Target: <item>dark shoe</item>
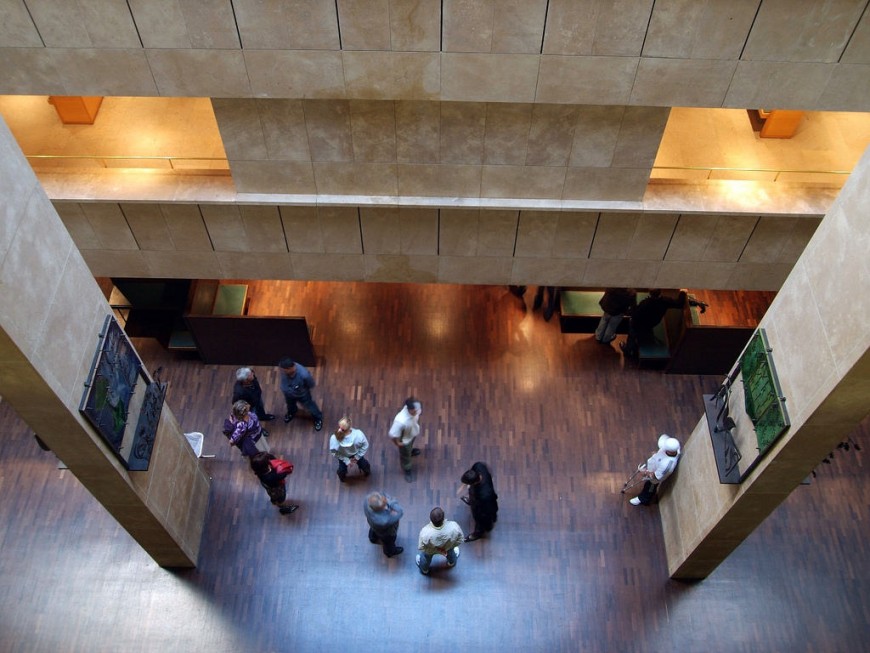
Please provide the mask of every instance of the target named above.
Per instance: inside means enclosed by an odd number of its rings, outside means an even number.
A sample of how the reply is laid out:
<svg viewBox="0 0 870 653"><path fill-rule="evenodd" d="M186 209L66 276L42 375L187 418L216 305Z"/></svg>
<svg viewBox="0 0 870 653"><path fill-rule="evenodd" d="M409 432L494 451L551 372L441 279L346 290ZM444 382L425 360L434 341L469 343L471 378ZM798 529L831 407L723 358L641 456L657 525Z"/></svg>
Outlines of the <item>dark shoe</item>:
<svg viewBox="0 0 870 653"><path fill-rule="evenodd" d="M267 414L260 418L260 421L272 421L276 419L276 416L273 414Z"/></svg>
<svg viewBox="0 0 870 653"><path fill-rule="evenodd" d="M396 547L393 551L387 554L384 554L389 558L391 558L402 553L404 549L403 547Z"/></svg>
<svg viewBox="0 0 870 653"><path fill-rule="evenodd" d="M278 509L281 515L291 514L296 511L300 507L297 505L290 505L288 506L282 506Z"/></svg>
<svg viewBox="0 0 870 653"><path fill-rule="evenodd" d="M467 505L470 505L469 497L463 496L460 500Z"/></svg>
<svg viewBox="0 0 870 653"><path fill-rule="evenodd" d="M289 413L286 413L283 419L285 423L288 423L293 420L294 417L295 416Z"/></svg>
<svg viewBox="0 0 870 653"><path fill-rule="evenodd" d="M406 470L404 473L404 477L406 481L406 482L411 483L414 479L413 470Z"/></svg>
<svg viewBox="0 0 870 653"><path fill-rule="evenodd" d="M422 453L420 449L418 448L413 448L411 452L411 456L418 456Z"/></svg>
<svg viewBox="0 0 870 653"><path fill-rule="evenodd" d="M466 542L472 542L477 540L481 538L483 536L481 535L476 533L472 533L464 538L465 543Z"/></svg>
<svg viewBox="0 0 870 653"><path fill-rule="evenodd" d="M262 437L268 438L270 434L269 433L265 428L261 428L261 433Z"/></svg>
<svg viewBox="0 0 870 653"><path fill-rule="evenodd" d="M345 483L346 481L346 477L344 476L338 476L340 482Z"/></svg>
<svg viewBox="0 0 870 653"><path fill-rule="evenodd" d="M370 470L367 470L363 472L363 474L365 477L369 477L371 474Z"/></svg>
<svg viewBox="0 0 870 653"><path fill-rule="evenodd" d="M314 423L314 427L315 431L320 431L322 428L323 424L322 420L315 420Z"/></svg>

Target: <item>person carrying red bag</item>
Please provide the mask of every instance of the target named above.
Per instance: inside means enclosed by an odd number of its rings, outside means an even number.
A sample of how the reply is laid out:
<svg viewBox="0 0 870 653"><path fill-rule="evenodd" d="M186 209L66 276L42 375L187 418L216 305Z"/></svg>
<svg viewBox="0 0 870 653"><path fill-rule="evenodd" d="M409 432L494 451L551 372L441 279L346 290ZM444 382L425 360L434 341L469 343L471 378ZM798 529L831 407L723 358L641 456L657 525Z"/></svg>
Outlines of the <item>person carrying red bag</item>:
<svg viewBox="0 0 870 653"><path fill-rule="evenodd" d="M252 470L258 478L262 486L266 489L272 504L277 506L281 514L290 514L296 511L300 506L286 503L286 493L285 480L287 476L293 472L293 463L279 458L268 452L259 452L250 457L250 465Z"/></svg>

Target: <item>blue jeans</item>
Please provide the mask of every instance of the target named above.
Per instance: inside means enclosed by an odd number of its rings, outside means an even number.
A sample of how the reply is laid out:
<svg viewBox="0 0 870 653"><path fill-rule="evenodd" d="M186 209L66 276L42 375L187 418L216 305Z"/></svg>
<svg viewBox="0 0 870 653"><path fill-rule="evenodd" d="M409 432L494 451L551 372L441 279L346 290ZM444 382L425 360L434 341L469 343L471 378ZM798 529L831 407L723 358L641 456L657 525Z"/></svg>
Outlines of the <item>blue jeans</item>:
<svg viewBox="0 0 870 653"><path fill-rule="evenodd" d="M301 403L304 408L310 413L315 421L322 421L323 415L309 392L304 397L294 397L285 393L285 398L287 406L287 412L291 417L295 415L298 409L298 404Z"/></svg>
<svg viewBox="0 0 870 653"><path fill-rule="evenodd" d="M420 554L420 570L425 573L429 571L432 559L435 554L428 554L421 551ZM446 555L447 562L451 566L455 565L458 558L456 547L450 549Z"/></svg>
<svg viewBox="0 0 870 653"><path fill-rule="evenodd" d="M610 315L605 312L599 322L599 324L595 332L595 339L603 343L611 342L616 336L616 332L623 319L623 315Z"/></svg>

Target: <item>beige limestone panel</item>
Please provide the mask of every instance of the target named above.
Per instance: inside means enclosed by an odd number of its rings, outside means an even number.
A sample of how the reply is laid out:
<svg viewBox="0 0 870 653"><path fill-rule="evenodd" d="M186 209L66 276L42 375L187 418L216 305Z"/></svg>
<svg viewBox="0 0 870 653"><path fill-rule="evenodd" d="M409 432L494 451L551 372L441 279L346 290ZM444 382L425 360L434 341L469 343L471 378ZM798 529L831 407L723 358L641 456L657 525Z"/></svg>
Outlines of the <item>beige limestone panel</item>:
<svg viewBox="0 0 870 653"><path fill-rule="evenodd" d="M290 253L315 253L320 254L325 252L324 241L317 206L280 206L279 209L284 232L287 238L288 249Z"/></svg>
<svg viewBox="0 0 870 653"><path fill-rule="evenodd" d="M149 50L145 52L160 96L173 97L219 97L242 98L251 96L251 90L244 59L243 52L234 50Z"/></svg>
<svg viewBox="0 0 870 653"><path fill-rule="evenodd" d="M3 329L24 353L30 356L35 345L39 342L40 332L45 328L51 305L57 292L68 290L63 288L63 271L67 264L67 258L74 254L75 247L69 235L55 214L43 191L37 186L32 186L26 197L26 203L16 203L16 216L13 220L20 225L11 235L5 255L0 261L0 305L17 309L4 312ZM6 177L6 169L15 166L4 161L0 162Z"/></svg>
<svg viewBox="0 0 870 653"><path fill-rule="evenodd" d="M54 207L79 250L101 249L102 245L93 227L88 220L79 203L73 202L55 202ZM21 201L27 199L30 193L28 192L20 196Z"/></svg>
<svg viewBox="0 0 870 653"><path fill-rule="evenodd" d="M518 257L551 258L558 226L559 218L559 212L533 211L521 211L519 221L514 255Z"/></svg>
<svg viewBox="0 0 870 653"><path fill-rule="evenodd" d="M285 0L279 3L270 3L270 11L264 11L261 0L234 0L233 5L243 48L254 50L264 49L287 50L336 50L340 49L338 21L335 4L331 2L311 2L307 0Z"/></svg>
<svg viewBox="0 0 870 653"><path fill-rule="evenodd" d="M140 249L147 250L174 250L174 245L171 239L169 229L158 204L127 204L121 203L120 209Z"/></svg>
<svg viewBox="0 0 870 653"><path fill-rule="evenodd" d="M313 164L316 188L319 194L332 195L354 195L397 196L397 166L393 164L341 163L317 162Z"/></svg>
<svg viewBox="0 0 870 653"><path fill-rule="evenodd" d="M347 96L359 99L388 100L436 100L441 90L441 60L438 52L395 52L343 51L342 57Z"/></svg>
<svg viewBox="0 0 870 653"><path fill-rule="evenodd" d="M553 248L553 256L563 259L585 259L589 256L599 216L596 212L569 212L559 212L558 225Z"/></svg>
<svg viewBox="0 0 870 653"><path fill-rule="evenodd" d="M143 48L179 48L184 49L193 47L192 41L182 8L178 0L172 0L156 2L149 0L129 0L128 5L142 44ZM239 48L238 41L230 47Z"/></svg>
<svg viewBox="0 0 870 653"><path fill-rule="evenodd" d="M664 259L678 219L678 214L665 214L645 213L640 216L636 230L628 247L627 258L634 260L653 260L660 261Z"/></svg>
<svg viewBox="0 0 870 653"><path fill-rule="evenodd" d="M350 103L345 100L306 100L303 104L304 113L310 151L312 161L317 162L321 161L346 162L353 161L353 145L350 114Z"/></svg>
<svg viewBox="0 0 870 653"><path fill-rule="evenodd" d="M514 252L519 214L517 210L486 210L480 212L479 221L478 246L477 256L512 257Z"/></svg>
<svg viewBox="0 0 870 653"><path fill-rule="evenodd" d="M200 208L204 223L208 231L215 252L243 252L247 250L245 229L238 205L219 205L201 204Z"/></svg>
<svg viewBox="0 0 870 653"><path fill-rule="evenodd" d="M222 256L218 258L221 269L221 277L227 279L251 278L258 279L294 279L294 271L291 262L291 255L285 252L273 252L263 253L259 252L254 255L236 256Z"/></svg>
<svg viewBox="0 0 870 653"><path fill-rule="evenodd" d="M735 268L729 279L726 287L730 289L751 290L778 291L789 275L793 266L789 263L749 263L741 261Z"/></svg>
<svg viewBox="0 0 870 653"><path fill-rule="evenodd" d="M454 198L470 197L475 198L480 196L482 170L480 166L444 165L398 165L398 195L405 197L444 197L446 202L452 202Z"/></svg>
<svg viewBox="0 0 870 653"><path fill-rule="evenodd" d="M827 102L822 95L836 66L830 64L744 61L738 63L722 106L739 108L750 107L785 107L796 110L812 110L824 108Z"/></svg>
<svg viewBox="0 0 870 653"><path fill-rule="evenodd" d="M547 10L548 0L492 0L494 8L491 47L490 51L494 53L513 53L536 54L540 52L546 14Z"/></svg>
<svg viewBox="0 0 870 653"><path fill-rule="evenodd" d="M316 190L314 171L311 162L243 161L231 161L231 168L236 190L240 193L301 194L314 194Z"/></svg>
<svg viewBox="0 0 870 653"><path fill-rule="evenodd" d="M734 262L738 261L758 222L758 216L750 215L724 215L719 217L715 225L711 239L704 251L704 260L719 262Z"/></svg>
<svg viewBox="0 0 870 653"><path fill-rule="evenodd" d="M613 155L612 167L635 168L652 168L659 150L670 112L670 107L626 107L622 117L618 139Z"/></svg>
<svg viewBox="0 0 870 653"><path fill-rule="evenodd" d="M527 154L524 164L532 166L564 166L568 164L574 139L574 129L577 123L580 112L579 108L567 105L536 104L533 109L530 129L528 136Z"/></svg>
<svg viewBox="0 0 870 653"><path fill-rule="evenodd" d="M245 50L243 54L253 96L264 98L345 98L345 92L343 64L340 51L308 50Z"/></svg>
<svg viewBox="0 0 870 653"><path fill-rule="evenodd" d="M509 102L534 102L538 77L539 55L512 54L441 53L441 98L446 101Z"/></svg>
<svg viewBox="0 0 870 653"><path fill-rule="evenodd" d="M147 272L137 275L125 275L131 276L203 279L222 279L221 260L228 255L221 255L216 252L178 252L147 252L142 254L142 259L146 267ZM116 272L107 276L126 276Z"/></svg>
<svg viewBox="0 0 870 653"><path fill-rule="evenodd" d="M334 254L292 254L291 259L294 278L299 279L318 281L359 281L366 280L365 257L361 255L349 254L342 256L340 265L336 265L336 258Z"/></svg>
<svg viewBox="0 0 870 653"><path fill-rule="evenodd" d="M609 213L603 212L599 216L594 238L590 252L590 259L606 259L619 260L628 258L629 248L636 233L643 214L637 213Z"/></svg>
<svg viewBox="0 0 870 653"><path fill-rule="evenodd" d="M438 209L423 209L399 208L398 213L399 227L400 231L401 253L411 255L438 255Z"/></svg>
<svg viewBox="0 0 870 653"><path fill-rule="evenodd" d="M607 0L550 0L547 13L547 25L543 50L545 54L639 56L650 15L653 0L630 2Z"/></svg>
<svg viewBox="0 0 870 653"><path fill-rule="evenodd" d="M3 48L3 57L0 63L0 94L20 94L67 95L62 68L67 50L48 50L43 47L26 48L22 47Z"/></svg>
<svg viewBox="0 0 870 653"><path fill-rule="evenodd" d="M188 204L161 204L160 208L166 222L174 248L178 251L213 251L210 239L198 205Z"/></svg>
<svg viewBox="0 0 870 653"><path fill-rule="evenodd" d="M175 278L181 276L180 272L175 271L170 268L162 270L162 274L152 274L146 261L147 255L140 251L92 249L90 250L79 250L94 277L138 277L161 276Z"/></svg>
<svg viewBox="0 0 870 653"><path fill-rule="evenodd" d="M305 117L302 100L262 100L256 102L259 118L268 155L268 159L307 162L311 160ZM235 158L256 158L251 156Z"/></svg>
<svg viewBox="0 0 870 653"><path fill-rule="evenodd" d="M265 105L265 101L241 98L213 98L211 102L218 127L227 157L232 160L249 160L268 159L268 154L264 129L260 119L260 108Z"/></svg>
<svg viewBox="0 0 870 653"><path fill-rule="evenodd" d="M382 207L366 207L360 209L360 220L364 251L368 255L395 254L414 255L437 255L438 235L438 217L436 209L409 209Z"/></svg>
<svg viewBox="0 0 870 653"><path fill-rule="evenodd" d="M636 105L669 107L674 106L683 106L718 107L722 105L737 64L733 61L660 59L642 58L638 66L637 74L631 94L630 103Z"/></svg>
<svg viewBox="0 0 870 653"><path fill-rule="evenodd" d="M80 208L88 220L102 247L106 249L135 250L139 248L118 204L112 203L82 203Z"/></svg>
<svg viewBox="0 0 870 653"><path fill-rule="evenodd" d="M0 264L8 250L14 235L21 224L24 214L24 209L29 201L31 195L39 186L36 178L3 119L0 116L0 158L3 173L0 177L0 195L3 199L0 210ZM71 205L75 213L81 213L76 205Z"/></svg>
<svg viewBox="0 0 870 653"><path fill-rule="evenodd" d="M536 258L516 257L513 262L510 284L532 284L559 286L578 286L583 284L587 264L586 260L551 258Z"/></svg>
<svg viewBox="0 0 870 653"><path fill-rule="evenodd" d="M866 6L865 2L802 2L798 10L791 2L762 2L741 56L744 60L757 61L819 62L838 62Z"/></svg>
<svg viewBox="0 0 870 653"><path fill-rule="evenodd" d="M457 103L443 102L441 106L439 162L449 164L467 164L478 165L482 162L483 158L487 105L482 103Z"/></svg>
<svg viewBox="0 0 870 653"><path fill-rule="evenodd" d="M497 258L438 256L438 281L444 283L482 284L505 285L510 283L513 259L509 257Z"/></svg>
<svg viewBox="0 0 870 653"><path fill-rule="evenodd" d="M43 47L43 42L30 14L24 3L6 2L4 6L3 20L0 24L0 43L5 48L14 48Z"/></svg>
<svg viewBox="0 0 870 653"><path fill-rule="evenodd" d="M862 16L853 35L839 60L840 64L870 64L870 15L866 11Z"/></svg>
<svg viewBox="0 0 870 653"><path fill-rule="evenodd" d="M440 154L440 103L429 102L395 101L397 162L402 163L438 163Z"/></svg>
<svg viewBox="0 0 870 653"><path fill-rule="evenodd" d="M241 205L239 210L245 233L245 251L254 252L287 252L288 250L279 211L277 206L255 206Z"/></svg>
<svg viewBox="0 0 870 653"><path fill-rule="evenodd" d="M486 107L483 162L490 165L521 165L525 164L532 118L532 110L534 105L528 104L498 103L488 103Z"/></svg>
<svg viewBox="0 0 870 653"><path fill-rule="evenodd" d="M624 105L629 103L638 63L636 58L626 57L586 56L582 57L545 55L541 59L535 101L541 103L577 104L586 105Z"/></svg>
<svg viewBox="0 0 870 653"><path fill-rule="evenodd" d="M572 167L567 169L563 196L564 200L595 200L638 201L642 199L648 183L650 174L650 169L614 168L588 168Z"/></svg>
<svg viewBox="0 0 870 653"><path fill-rule="evenodd" d="M662 262L654 287L667 288L679 288L694 287L712 289L729 289L729 280L738 263L720 263L700 261L685 261L675 260Z"/></svg>
<svg viewBox="0 0 870 653"><path fill-rule="evenodd" d="M740 257L740 261L752 263L779 262L784 242L790 235L793 228L795 219L789 217L761 216Z"/></svg>
<svg viewBox="0 0 870 653"><path fill-rule="evenodd" d="M562 196L565 180L565 167L499 166L483 166L481 184L481 196L493 198L557 199Z"/></svg>
<svg viewBox="0 0 870 653"><path fill-rule="evenodd" d="M441 8L439 3L427 2L423 0L390 0L389 11L390 15L391 49L395 51L438 52L441 47Z"/></svg>
<svg viewBox="0 0 870 653"><path fill-rule="evenodd" d="M209 0L176 0L183 15L189 41L189 47L201 49L237 49L241 46L232 4L224 2L216 3ZM146 4L148 0L138 0L141 4Z"/></svg>
<svg viewBox="0 0 870 653"><path fill-rule="evenodd" d="M442 52L477 52L486 53L491 52L492 48L494 13L495 8L492 0L442 0Z"/></svg>
<svg viewBox="0 0 870 653"><path fill-rule="evenodd" d="M794 219L791 230L787 237L783 241L779 256L775 262L784 263L792 263L796 262L806 247L821 222L821 218L809 217L799 217Z"/></svg>
<svg viewBox="0 0 870 653"><path fill-rule="evenodd" d="M438 270L441 257L435 256L385 255L366 255L364 259L365 269L365 280L373 282L426 283L433 283L438 281Z"/></svg>
<svg viewBox="0 0 870 653"><path fill-rule="evenodd" d="M839 64L834 68L821 96L820 102L826 110L863 112L867 110L867 99L870 95L870 65L866 64L858 65Z"/></svg>
<svg viewBox="0 0 870 653"><path fill-rule="evenodd" d="M324 243L324 252L340 254L363 254L362 246L359 211L356 207L327 207L321 206L316 209Z"/></svg>
<svg viewBox="0 0 870 653"><path fill-rule="evenodd" d="M626 287L630 288L655 287L656 280L661 266L661 262L633 261L606 259L590 259L587 263L582 283L578 285L593 287Z"/></svg>
<svg viewBox="0 0 870 653"><path fill-rule="evenodd" d="M390 0L337 0L338 19L340 24L341 44L341 50L376 50L389 51L391 47L390 18Z"/></svg>
<svg viewBox="0 0 870 653"><path fill-rule="evenodd" d="M161 94L144 50L64 49L54 49L49 51L52 58L54 68L62 80L64 90L63 95L124 96L152 96ZM189 94L173 93L172 95L193 95Z"/></svg>
<svg viewBox="0 0 870 653"><path fill-rule="evenodd" d="M136 48L141 46L135 23L126 3L116 2L102 2L98 0L81 0L73 3L67 2L59 3L48 0L28 0L27 8L41 36L42 41L46 47L97 48Z"/></svg>
<svg viewBox="0 0 870 653"><path fill-rule="evenodd" d="M439 226L439 245L438 252L439 256L471 256L478 255L479 247L478 239L480 228L480 209L442 209L440 213Z"/></svg>
<svg viewBox="0 0 870 653"><path fill-rule="evenodd" d="M727 3L716 0L666 0L656 2L643 47L643 56L682 59L715 59L734 60L738 59L751 29L760 0L731 0Z"/></svg>
<svg viewBox="0 0 870 653"><path fill-rule="evenodd" d="M393 101L373 101L355 100L350 102L350 112L352 136L353 157L355 162L382 163L397 163L396 128L396 119Z"/></svg>
<svg viewBox="0 0 870 653"><path fill-rule="evenodd" d="M665 256L665 260L676 262L692 262L705 260L705 252L713 237L713 233L720 216L699 214L681 214L679 218Z"/></svg>
<svg viewBox="0 0 870 653"><path fill-rule="evenodd" d="M606 168L612 165L615 150L619 139L622 120L627 107L607 106L581 106L574 130L574 136L569 163L570 167L602 167Z"/></svg>

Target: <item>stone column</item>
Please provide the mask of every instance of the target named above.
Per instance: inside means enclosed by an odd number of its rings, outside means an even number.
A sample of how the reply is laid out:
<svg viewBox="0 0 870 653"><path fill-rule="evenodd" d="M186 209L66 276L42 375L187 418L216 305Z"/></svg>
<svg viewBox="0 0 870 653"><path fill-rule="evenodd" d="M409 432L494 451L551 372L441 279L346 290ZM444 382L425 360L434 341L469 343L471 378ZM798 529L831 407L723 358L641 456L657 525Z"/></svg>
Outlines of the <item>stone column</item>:
<svg viewBox="0 0 870 653"><path fill-rule="evenodd" d="M4 198L0 220L0 394L68 467L70 471L156 561L164 567L195 567L208 502L209 480L169 408L164 406L148 472L128 472L78 410L104 319L112 312L89 270L4 122L0 119L0 197Z"/></svg>
<svg viewBox="0 0 870 653"><path fill-rule="evenodd" d="M760 325L766 330L792 426L741 485L719 484L706 420L702 418L686 444L675 482L660 503L669 570L673 579L704 579L755 529L868 414L870 387L870 272L867 253L870 249L870 221L866 218L870 199L870 149L867 150L786 280Z"/></svg>

